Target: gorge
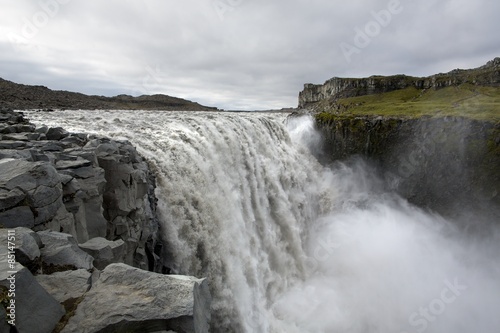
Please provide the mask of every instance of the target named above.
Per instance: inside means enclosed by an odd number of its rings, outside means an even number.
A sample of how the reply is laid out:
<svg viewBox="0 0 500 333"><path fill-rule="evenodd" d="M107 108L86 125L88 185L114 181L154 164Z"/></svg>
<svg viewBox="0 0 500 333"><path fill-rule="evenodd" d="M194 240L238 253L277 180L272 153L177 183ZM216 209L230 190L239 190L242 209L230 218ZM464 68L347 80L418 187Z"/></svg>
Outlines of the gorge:
<svg viewBox="0 0 500 333"><path fill-rule="evenodd" d="M343 332L348 333L497 332L500 322L496 312L500 305L498 278L500 271L500 129L498 84L500 62L498 58L475 70L458 70L424 79L402 76L328 80L324 85L305 85L296 112L215 112L210 108L165 96L134 98L120 95L110 99L18 85L0 80L5 106L22 109L40 105L46 110L27 110L22 115L6 108L0 111L0 218L2 238L14 228L19 240L16 255L19 282L23 289L17 328L20 333L41 332L244 332ZM0 278L1 314L11 299L4 294L8 274ZM195 107L198 111L167 111L140 110L143 104L167 109ZM110 106L104 110L81 110L76 106L94 108ZM38 301L28 308L26 301L35 295ZM58 110L61 105L72 107L79 110ZM2 321L0 333L11 329ZM130 102L133 110L119 110ZM0 256L9 255L4 245Z"/></svg>
<svg viewBox="0 0 500 333"><path fill-rule="evenodd" d="M493 332L500 323L495 313L500 295L496 280L500 267L496 254L498 250L498 226L487 210L471 211L464 207L449 217L413 205L396 193L367 161L357 158L322 166L311 153L322 140L310 116L287 118L286 114L179 112L157 114L144 111L57 111L48 113L32 112L28 115L36 124L61 125L73 132L86 131L120 140L127 137L150 163L158 178L157 197L165 249L162 256L172 272L208 278L212 297L211 331L216 332L467 332L474 330Z"/></svg>

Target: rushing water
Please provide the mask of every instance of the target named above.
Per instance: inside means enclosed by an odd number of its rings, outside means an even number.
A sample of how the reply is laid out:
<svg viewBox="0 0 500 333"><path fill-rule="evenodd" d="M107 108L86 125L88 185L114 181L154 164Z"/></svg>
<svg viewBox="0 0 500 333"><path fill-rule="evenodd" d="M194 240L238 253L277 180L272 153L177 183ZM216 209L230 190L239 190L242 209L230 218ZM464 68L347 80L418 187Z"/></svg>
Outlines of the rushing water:
<svg viewBox="0 0 500 333"><path fill-rule="evenodd" d="M384 190L384 185L361 159L322 167L311 153L318 149L321 139L315 131L311 119L305 117L286 120L285 114L239 113L113 111L60 111L49 113L29 113L34 123L61 126L73 132L89 132L130 140L148 160L157 173L159 209L163 223L161 231L167 247L164 255L175 272L209 278L212 295L212 332L265 332L408 333L419 332L454 333L467 332L496 333L500 332L500 259L500 235L494 227L484 225L484 233L466 234L451 221L413 206L397 196Z"/></svg>

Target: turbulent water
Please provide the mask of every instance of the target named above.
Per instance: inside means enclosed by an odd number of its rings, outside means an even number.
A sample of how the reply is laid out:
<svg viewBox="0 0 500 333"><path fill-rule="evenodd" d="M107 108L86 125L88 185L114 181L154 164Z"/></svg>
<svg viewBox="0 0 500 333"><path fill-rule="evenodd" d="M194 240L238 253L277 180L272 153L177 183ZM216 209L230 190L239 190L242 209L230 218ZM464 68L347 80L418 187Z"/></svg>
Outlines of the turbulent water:
<svg viewBox="0 0 500 333"><path fill-rule="evenodd" d="M411 205L395 194L387 192L383 183L361 159L326 167L320 165L312 154L319 146L320 138L314 130L312 120L306 117L287 120L284 114L239 113L105 111L68 111L47 113L29 113L35 123L62 126L71 131L95 133L132 141L157 172L159 184L157 191L162 222L162 236L168 245L164 254L175 273L209 277L212 295L212 332L279 332L394 333L433 332L437 333L500 332L500 285L500 234L494 227L484 225L483 232L465 233L454 222Z"/></svg>

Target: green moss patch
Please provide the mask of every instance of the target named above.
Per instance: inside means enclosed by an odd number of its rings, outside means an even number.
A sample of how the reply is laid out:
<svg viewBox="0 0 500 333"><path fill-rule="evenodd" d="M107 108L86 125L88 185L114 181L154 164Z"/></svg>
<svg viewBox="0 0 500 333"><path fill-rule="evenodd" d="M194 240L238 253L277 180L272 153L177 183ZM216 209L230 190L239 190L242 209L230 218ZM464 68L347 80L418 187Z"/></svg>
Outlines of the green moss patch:
<svg viewBox="0 0 500 333"><path fill-rule="evenodd" d="M459 86L452 86L439 89L432 89L420 90L414 87L410 87L385 93L338 99L331 101L325 101L317 105L317 109L322 111L315 116L321 122L329 122L334 119L356 116L373 116L418 118L424 116L435 116L439 117L448 116L465 117L480 120L500 121L500 87L493 87L477 86L470 84L463 84Z"/></svg>

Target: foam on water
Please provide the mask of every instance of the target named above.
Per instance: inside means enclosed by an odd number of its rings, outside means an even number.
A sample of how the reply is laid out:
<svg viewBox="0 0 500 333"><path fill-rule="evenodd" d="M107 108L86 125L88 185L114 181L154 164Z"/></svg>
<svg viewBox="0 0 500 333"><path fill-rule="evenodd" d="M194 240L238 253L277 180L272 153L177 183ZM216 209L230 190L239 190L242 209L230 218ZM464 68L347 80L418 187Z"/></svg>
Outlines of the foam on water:
<svg viewBox="0 0 500 333"><path fill-rule="evenodd" d="M500 288L499 233L493 228L480 235L465 234L451 221L413 206L394 194L385 192L383 183L361 159L327 168L322 167L311 154L321 142L309 116L286 120L284 114L124 111L60 111L48 113L29 113L35 123L62 126L71 131L95 133L130 140L150 162L158 177L157 193L162 222L162 234L167 244L165 254L169 266L177 273L209 277L212 295L212 332L440 332L497 332L500 327Z"/></svg>

